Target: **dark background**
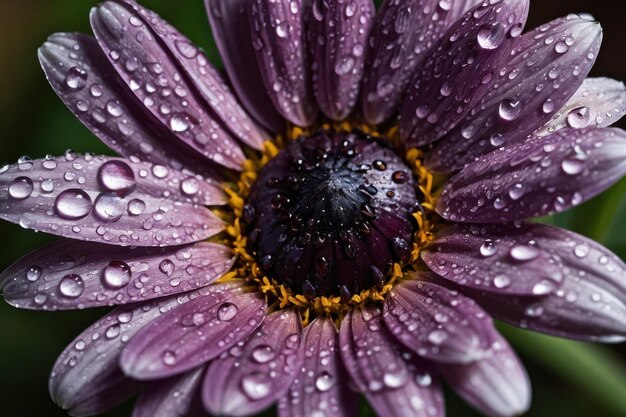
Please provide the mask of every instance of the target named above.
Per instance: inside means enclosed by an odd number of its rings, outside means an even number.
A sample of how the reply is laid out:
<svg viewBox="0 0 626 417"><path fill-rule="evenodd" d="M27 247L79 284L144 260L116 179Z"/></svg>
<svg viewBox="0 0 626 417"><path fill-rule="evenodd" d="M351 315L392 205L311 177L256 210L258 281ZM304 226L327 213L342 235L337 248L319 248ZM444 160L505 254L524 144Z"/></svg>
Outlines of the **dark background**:
<svg viewBox="0 0 626 417"><path fill-rule="evenodd" d="M51 33L61 31L88 31L88 11L97 2L85 0L0 0L0 130L1 134L0 163L13 162L24 153L36 158L49 154L60 155L68 148L81 152L110 153L72 115L50 89L37 62L36 49ZM594 416L615 417L626 415L626 357L623 346L604 347L538 336L504 327L528 368L533 383L534 401L529 416L572 417ZM47 393L47 377L57 354L85 327L101 315L102 311L42 313L15 310L0 301L0 411L2 415L20 417L66 415L52 404ZM624 0L536 0L532 2L529 28L571 12L590 12L604 26L604 43L592 75L626 80L626 48ZM600 241L626 259L626 181L622 181L599 198L572 211L546 221L573 229ZM147 0L142 3L154 9L207 51L217 64L217 59L201 0ZM0 234L3 238L0 253L0 268L51 239L10 224L0 223ZM454 396L449 395L447 405L449 417L477 415ZM111 416L130 416L130 404L106 415ZM626 124L622 120L618 125L623 128Z"/></svg>

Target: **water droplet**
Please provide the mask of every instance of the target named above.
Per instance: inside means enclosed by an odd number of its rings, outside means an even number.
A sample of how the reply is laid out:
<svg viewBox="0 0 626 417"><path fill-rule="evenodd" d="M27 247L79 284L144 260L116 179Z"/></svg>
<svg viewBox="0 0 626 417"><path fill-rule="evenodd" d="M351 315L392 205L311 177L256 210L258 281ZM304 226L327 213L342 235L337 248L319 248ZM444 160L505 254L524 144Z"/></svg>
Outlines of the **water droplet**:
<svg viewBox="0 0 626 417"><path fill-rule="evenodd" d="M181 133L187 131L190 127L190 123L186 115L181 113L175 113L170 119L170 127L174 132Z"/></svg>
<svg viewBox="0 0 626 417"><path fill-rule="evenodd" d="M340 58L337 62L335 66L335 73L340 76L350 73L354 67L355 63L355 59L351 55L347 55Z"/></svg>
<svg viewBox="0 0 626 417"><path fill-rule="evenodd" d="M159 270L168 277L171 276L175 268L175 266L173 262L169 259L163 259L159 264Z"/></svg>
<svg viewBox="0 0 626 417"><path fill-rule="evenodd" d="M509 286L511 282L509 277L505 275L501 274L496 276L493 281L495 287L499 289L501 289L505 288Z"/></svg>
<svg viewBox="0 0 626 417"><path fill-rule="evenodd" d="M116 195L111 193L102 193L97 197L93 207L94 213L99 219L105 222L114 222L120 219L126 209L126 204L124 200Z"/></svg>
<svg viewBox="0 0 626 417"><path fill-rule="evenodd" d="M546 280L542 280L534 285L532 289L532 293L535 295L545 295L549 294L555 290L556 288L556 284L552 281Z"/></svg>
<svg viewBox="0 0 626 417"><path fill-rule="evenodd" d="M131 274L131 269L128 264L120 261L111 261L105 268L102 275L103 284L107 287L111 289L119 289L125 287L130 281L132 273Z"/></svg>
<svg viewBox="0 0 626 417"><path fill-rule="evenodd" d="M510 188L508 192L511 199L514 200L518 200L524 196L525 192L525 187L520 183L516 183Z"/></svg>
<svg viewBox="0 0 626 417"><path fill-rule="evenodd" d="M484 25L480 30L477 36L478 43L482 48L491 50L497 48L501 45L505 38L506 32L504 28L500 23L494 23L489 25Z"/></svg>
<svg viewBox="0 0 626 417"><path fill-rule="evenodd" d="M281 38L286 38L288 35L289 30L289 26L287 22L281 22L275 28L277 36Z"/></svg>
<svg viewBox="0 0 626 417"><path fill-rule="evenodd" d="M28 281L33 282L35 282L41 277L42 271L40 267L36 265L34 265L30 267L26 273L26 277Z"/></svg>
<svg viewBox="0 0 626 417"><path fill-rule="evenodd" d="M519 116L521 109L520 102L517 100L509 99L505 99L500 103L499 110L499 114L502 119L509 121L515 120Z"/></svg>
<svg viewBox="0 0 626 417"><path fill-rule="evenodd" d="M192 177L186 177L181 183L181 191L185 194L190 196L198 193L200 184L199 183L199 182L196 178Z"/></svg>
<svg viewBox="0 0 626 417"><path fill-rule="evenodd" d="M584 244L580 244L575 247L574 252L575 256L579 258L583 258L585 257L589 254L590 248L588 245Z"/></svg>
<svg viewBox="0 0 626 417"><path fill-rule="evenodd" d="M383 384L389 388L398 388L405 384L408 378L407 371L403 369L399 369L392 372L386 372L383 376Z"/></svg>
<svg viewBox="0 0 626 417"><path fill-rule="evenodd" d="M229 302L225 302L218 308L217 315L218 319L222 321L229 321L233 319L237 314L238 310L235 304Z"/></svg>
<svg viewBox="0 0 626 417"><path fill-rule="evenodd" d="M84 281L79 275L75 274L68 274L62 278L59 284L59 291L62 296L69 298L77 298L81 296L84 290Z"/></svg>
<svg viewBox="0 0 626 417"><path fill-rule="evenodd" d="M146 206L145 202L143 200L137 199L132 199L128 204L128 211L130 215L137 216L141 214L145 210Z"/></svg>
<svg viewBox="0 0 626 417"><path fill-rule="evenodd" d="M432 331L428 334L427 338L429 342L435 345L439 345L443 343L444 341L448 339L449 336L447 332L441 329L437 329Z"/></svg>
<svg viewBox="0 0 626 417"><path fill-rule="evenodd" d="M67 87L73 90L80 90L86 86L86 81L88 76L86 72L82 69L78 67L74 66L69 69L66 75L65 82Z"/></svg>
<svg viewBox="0 0 626 417"><path fill-rule="evenodd" d="M562 161L561 167L564 172L569 175L577 175L581 173L585 168L585 161L578 158L567 158Z"/></svg>
<svg viewBox="0 0 626 417"><path fill-rule="evenodd" d="M497 253L497 247L495 243L490 239L488 239L481 245L480 250L481 256L488 257L492 256Z"/></svg>
<svg viewBox="0 0 626 417"><path fill-rule="evenodd" d="M511 248L509 253L512 258L518 261L529 261L534 259L538 257L540 253L540 251L534 247L529 245L520 244L516 244Z"/></svg>
<svg viewBox="0 0 626 417"><path fill-rule="evenodd" d="M325 392L329 390L333 387L334 383L334 379L332 375L325 371L324 371L317 377L315 381L315 385L318 390L322 392Z"/></svg>
<svg viewBox="0 0 626 417"><path fill-rule="evenodd" d="M126 195L132 191L135 188L136 184L134 172L128 164L120 160L112 160L104 163L100 168L97 175L99 182L106 190L115 192L119 195Z"/></svg>
<svg viewBox="0 0 626 417"><path fill-rule="evenodd" d="M271 381L269 376L263 373L259 372L254 372L248 375L247 375L242 378L242 387L243 391L250 399L255 400L259 400L265 398L271 391Z"/></svg>
<svg viewBox="0 0 626 417"><path fill-rule="evenodd" d="M162 355L162 360L165 365L171 366L175 365L177 360L176 355L173 351L169 350L166 350Z"/></svg>
<svg viewBox="0 0 626 417"><path fill-rule="evenodd" d="M259 345L253 349L252 353L252 357L256 362L261 363L266 363L274 359L275 355L274 351L272 347L268 345Z"/></svg>
<svg viewBox="0 0 626 417"><path fill-rule="evenodd" d="M567 122L570 127L579 129L586 127L589 123L591 115L590 109L587 107L579 107L570 111L567 117Z"/></svg>
<svg viewBox="0 0 626 417"><path fill-rule="evenodd" d="M91 199L87 193L79 189L68 189L59 194L55 200L54 207L58 215L63 218L70 220L75 220L83 218L89 214L93 206Z"/></svg>
<svg viewBox="0 0 626 417"><path fill-rule="evenodd" d="M11 183L8 188L8 194L14 199L18 200L22 200L28 198L32 194L34 187L32 180L28 177L21 176L14 179Z"/></svg>

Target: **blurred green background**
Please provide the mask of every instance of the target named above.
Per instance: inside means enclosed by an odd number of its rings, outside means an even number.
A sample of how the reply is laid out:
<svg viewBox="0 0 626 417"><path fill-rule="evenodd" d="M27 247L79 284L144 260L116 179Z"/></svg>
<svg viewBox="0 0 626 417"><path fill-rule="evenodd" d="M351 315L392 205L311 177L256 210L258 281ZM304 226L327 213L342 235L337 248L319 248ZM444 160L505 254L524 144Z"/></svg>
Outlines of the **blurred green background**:
<svg viewBox="0 0 626 417"><path fill-rule="evenodd" d="M37 62L36 49L51 33L61 31L89 31L87 15L96 0L0 0L0 109L0 129L1 134L0 163L13 162L20 156L42 157L46 154L60 155L68 148L81 152L111 153L72 116L50 89ZM626 350L621 346L600 346L567 341L533 334L503 326L503 330L518 350L528 369L533 384L534 400L529 416L606 417L626 416ZM47 378L57 354L85 327L101 315L102 311L42 313L15 310L0 301L0 414L7 416L25 417L66 415L52 404L47 393ZM587 12L595 16L604 26L604 44L592 74L626 80L626 56L623 0L534 0L531 7L530 27L571 12ZM605 244L626 260L626 179L601 196L576 209L546 221L583 233ZM219 67L201 0L146 0L142 3L155 10L204 48ZM4 268L17 258L52 238L0 222L0 236L5 236L0 251L0 267ZM478 415L452 395L448 395L448 415L469 417ZM106 416L130 416L131 405L127 404ZM365 408L363 415L374 415ZM626 124L623 120L618 125L624 129Z"/></svg>

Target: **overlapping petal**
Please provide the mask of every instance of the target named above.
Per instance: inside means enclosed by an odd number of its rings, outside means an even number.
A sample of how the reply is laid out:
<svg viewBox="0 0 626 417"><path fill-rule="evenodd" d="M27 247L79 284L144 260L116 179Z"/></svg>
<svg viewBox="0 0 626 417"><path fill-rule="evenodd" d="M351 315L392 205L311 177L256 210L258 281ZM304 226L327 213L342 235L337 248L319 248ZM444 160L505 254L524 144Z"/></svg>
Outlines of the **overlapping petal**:
<svg viewBox="0 0 626 417"><path fill-rule="evenodd" d="M32 229L75 239L125 246L167 246L184 244L201 240L216 234L224 228L224 222L202 205L224 204L225 198L221 187L194 176L187 175L161 165L155 165L116 158L90 155L80 156L68 152L65 157L49 158L38 160L21 160L16 164L4 167L0 175L0 218Z"/></svg>
<svg viewBox="0 0 626 417"><path fill-rule="evenodd" d="M411 276L412 279L396 286L385 299L383 317L389 331L409 349L423 357L436 362L451 363L467 363L480 359L484 354L489 342L488 335L493 326L490 317L470 299L427 280L431 279L428 273L417 273Z"/></svg>
<svg viewBox="0 0 626 417"><path fill-rule="evenodd" d="M626 114L626 88L623 82L603 77L601 78L587 78L576 92L546 126L535 134L539 136L549 135L560 129L569 128L582 129L590 126L601 127L607 127L614 123Z"/></svg>
<svg viewBox="0 0 626 417"><path fill-rule="evenodd" d="M183 72L171 52L165 48L157 33L134 14L132 7L126 3L114 1L107 1L91 10L90 17L92 28L102 49L121 79L154 116L164 124L174 135L213 162L235 170L240 170L245 158L241 149L230 133L211 113L208 106L193 84Z"/></svg>
<svg viewBox="0 0 626 417"><path fill-rule="evenodd" d="M370 46L364 71L362 90L362 108L365 119L371 124L378 124L388 119L396 111L410 81L420 63L457 16L452 16L452 6L459 7L457 1L421 0L410 0L404 1L386 0L377 12L370 36Z"/></svg>
<svg viewBox="0 0 626 417"><path fill-rule="evenodd" d="M541 216L563 211L586 201L599 194L626 175L626 132L612 128L590 128L581 129L563 129L547 137L535 137L520 144L514 144L489 153L466 167L450 180L437 203L437 212L446 219L455 222L492 223L512 221Z"/></svg>
<svg viewBox="0 0 626 417"><path fill-rule="evenodd" d="M204 157L182 142L164 126L123 86L117 81L117 73L110 65L95 39L87 35L67 33L58 33L50 36L38 51L39 60L49 82L60 98L79 120L109 147L124 157L132 157L181 170L186 169L205 175L219 178L217 171L208 163Z"/></svg>
<svg viewBox="0 0 626 417"><path fill-rule="evenodd" d="M464 120L425 156L426 165L432 170L439 172L455 172L482 155L504 145L520 142L533 132L542 128L579 88L595 61L602 39L602 32L599 23L575 16L570 16L549 23L523 35L515 41L512 55L501 66L498 73L494 75L493 88L473 108Z"/></svg>
<svg viewBox="0 0 626 417"><path fill-rule="evenodd" d="M234 281L221 284L214 284L206 293L183 305L146 326L131 340L122 352L120 363L125 373L136 379L148 380L165 378L194 368L207 362L246 338L263 322L266 307L264 298L258 292L246 292L240 283Z"/></svg>
<svg viewBox="0 0 626 417"><path fill-rule="evenodd" d="M435 240L422 250L422 258L430 269L442 277L463 287L495 293L502 298L506 295L518 295L535 296L551 294L558 290L563 281L563 269L558 259L549 248L553 241L539 239L528 225L517 226L511 225L451 225L439 232Z"/></svg>
<svg viewBox="0 0 626 417"><path fill-rule="evenodd" d="M345 384L347 376L340 361L337 330L332 320L328 317L320 316L307 326L303 334L303 339L304 361L300 371L297 375L287 394L280 399L278 411L281 417L314 417L323 415L327 417L349 417L358 415L358 396Z"/></svg>
<svg viewBox="0 0 626 417"><path fill-rule="evenodd" d="M275 132L280 132L285 128L285 123L274 107L268 93L264 87L263 80L255 56L246 7L247 0L204 0L213 35L231 83L239 98L247 110L260 122L266 127Z"/></svg>
<svg viewBox="0 0 626 417"><path fill-rule="evenodd" d="M531 396L531 389L529 379L523 366L505 339L496 331L492 329L491 340L491 347L486 357L479 361L463 366L441 366L440 370L454 390L470 404L488 416L495 417L512 417L521 415L527 411L530 406Z"/></svg>
<svg viewBox="0 0 626 417"><path fill-rule="evenodd" d="M292 310L281 310L268 315L261 326L249 339L227 352L211 363L204 380L202 394L205 406L209 412L215 415L240 416L252 415L266 408L285 395L299 371L303 361L301 349L301 326L298 314Z"/></svg>
<svg viewBox="0 0 626 417"><path fill-rule="evenodd" d="M498 318L522 327L563 337L604 342L621 342L626 340L626 265L612 252L591 240L572 232L540 224L533 224L526 227L528 235L543 247L548 248L559 260L563 274L563 282L559 290L543 297L512 297L504 298L482 292L472 292L471 296L476 300L491 314Z"/></svg>
<svg viewBox="0 0 626 417"><path fill-rule="evenodd" d="M162 248L147 248L143 247L130 249L123 247L62 239L24 256L0 274L0 287L7 303L20 308L52 310L61 310L133 303L190 291L206 286L228 271L234 262L230 249L221 245L204 242L186 246Z"/></svg>
<svg viewBox="0 0 626 417"><path fill-rule="evenodd" d="M392 336L386 328L380 308L373 306L366 306L351 311L344 317L340 330L340 349L344 365L358 390L363 393L378 415L386 417L444 417L443 400L439 384L424 366L415 361L415 357L395 343Z"/></svg>
<svg viewBox="0 0 626 417"><path fill-rule="evenodd" d="M311 51L314 93L321 110L332 120L341 121L350 114L358 99L360 84L362 78L369 33L374 20L375 6L372 0L355 0L347 2L336 0L313 0L311 11L308 18L308 44Z"/></svg>
<svg viewBox="0 0 626 417"><path fill-rule="evenodd" d="M138 383L125 377L118 365L119 355L125 343L139 331L147 323L179 305L189 301L190 293L180 297L173 297L148 303L119 307L106 315L84 331L64 350L57 360L50 375L49 386L50 394L55 403L75 416L86 416L105 412L126 400L139 389Z"/></svg>
<svg viewBox="0 0 626 417"><path fill-rule="evenodd" d="M268 0L251 0L247 6L251 29L252 42L265 86L275 107L284 118L299 126L308 126L315 120L319 110L313 94L308 56L306 45L303 12L305 2L301 0L292 0L288 2L276 2Z"/></svg>
<svg viewBox="0 0 626 417"><path fill-rule="evenodd" d="M495 74L512 49L515 37L520 35L527 18L530 0L505 0L503 1L485 1L467 12L451 27L431 53L416 75L401 108L400 136L408 146L420 146L434 142L455 127L474 107L493 84Z"/></svg>

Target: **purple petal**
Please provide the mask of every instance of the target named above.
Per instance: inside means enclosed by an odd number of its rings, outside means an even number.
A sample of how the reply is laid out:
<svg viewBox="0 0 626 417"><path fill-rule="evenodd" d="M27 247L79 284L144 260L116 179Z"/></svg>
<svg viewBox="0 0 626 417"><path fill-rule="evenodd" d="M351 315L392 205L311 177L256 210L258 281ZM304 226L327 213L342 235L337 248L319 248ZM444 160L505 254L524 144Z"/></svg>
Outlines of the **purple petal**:
<svg viewBox="0 0 626 417"><path fill-rule="evenodd" d="M427 154L426 161L429 168L438 172L453 172L479 157L503 145L519 142L535 131L543 127L577 90L594 63L602 38L601 28L598 23L573 16L556 20L524 35L515 41L513 52L494 77L499 77L493 84L494 88L478 102L464 120Z"/></svg>
<svg viewBox="0 0 626 417"><path fill-rule="evenodd" d="M508 0L501 2L485 2L469 11L449 29L421 67L402 105L400 127L400 135L408 146L419 146L431 143L440 138L457 125L489 89L494 75L514 44L512 38L519 35L526 21L529 4L529 0Z"/></svg>
<svg viewBox="0 0 626 417"><path fill-rule="evenodd" d="M454 22L461 18L465 13L476 6L482 2L482 0L445 0L440 4L444 4L444 6L449 12L449 17L448 19L452 22Z"/></svg>
<svg viewBox="0 0 626 417"><path fill-rule="evenodd" d="M442 277L463 287L482 290L502 296L506 294L533 296L549 295L559 289L563 279L563 272L556 258L549 249L552 242L539 240L527 226L499 225L484 226L472 225L452 225L437 233L436 239L422 251L422 258L429 268Z"/></svg>
<svg viewBox="0 0 626 417"><path fill-rule="evenodd" d="M330 118L336 121L344 120L351 112L359 95L359 89L362 76L369 32L374 20L375 6L372 0L355 0L347 2L337 1L314 0L308 19L308 44L312 55L313 83L315 96L322 111Z"/></svg>
<svg viewBox="0 0 626 417"><path fill-rule="evenodd" d="M201 174L220 177L216 170L207 163L206 159L178 139L137 101L134 96L119 84L117 74L111 66L94 38L80 34L58 33L50 36L38 51L39 60L49 82L60 98L79 120L109 147L122 156L131 157L179 169L186 168Z"/></svg>
<svg viewBox="0 0 626 417"><path fill-rule="evenodd" d="M286 125L274 107L270 98L263 85L263 80L255 56L246 8L247 0L204 0L213 35L225 67L233 87L244 106L255 118L265 126L275 132L282 132Z"/></svg>
<svg viewBox="0 0 626 417"><path fill-rule="evenodd" d="M260 150L267 136L249 117L241 107L220 75L210 63L204 53L173 27L153 12L132 1L126 0L115 0L119 3L125 3L132 10L130 24L141 22L149 28L159 39L167 49L173 60L184 72L209 107L208 111L212 118L220 123L235 136L246 144Z"/></svg>
<svg viewBox="0 0 626 417"><path fill-rule="evenodd" d="M286 394L302 364L303 358L300 352L301 336L301 326L298 314L291 310L280 310L266 317L262 325L250 338L211 363L204 380L202 394L206 409L213 415L245 416L257 413L268 407Z"/></svg>
<svg viewBox="0 0 626 417"><path fill-rule="evenodd" d="M334 417L348 417L358 415L358 397L345 383L347 376L340 362L337 335L337 331L332 320L324 316L319 316L304 331L302 348L304 352L304 362L299 373L293 382L287 394L281 398L278 409L280 417L313 417L317 416Z"/></svg>
<svg viewBox="0 0 626 417"><path fill-rule="evenodd" d="M312 90L307 55L305 38L302 0L295 0L288 2L276 2L268 0L251 0L247 5L252 37L252 42L265 86L275 107L281 115L295 125L306 127L314 122L319 111Z"/></svg>
<svg viewBox="0 0 626 417"><path fill-rule="evenodd" d="M605 190L626 175L626 132L612 128L563 129L547 137L536 137L521 144L515 144L492 152L470 164L450 180L437 203L437 211L445 219L456 222L483 223L505 222L546 215L566 210L590 199Z"/></svg>
<svg viewBox="0 0 626 417"><path fill-rule="evenodd" d="M383 316L385 323L392 334L408 348L424 358L437 362L450 363L468 363L479 359L484 355L485 345L489 341L486 336L493 326L489 316L471 300L455 292L428 281L430 273L416 273L412 280L397 285L385 300Z"/></svg>
<svg viewBox="0 0 626 417"><path fill-rule="evenodd" d="M197 417L206 416L202 409L202 406L199 400L199 387L206 367L201 367L186 374L163 381L154 382L144 389L138 399L133 411L132 417Z"/></svg>
<svg viewBox="0 0 626 417"><path fill-rule="evenodd" d="M103 51L120 76L137 98L146 104L146 108L180 139L213 162L235 170L240 170L245 158L239 146L221 124L212 117L202 97L187 76L181 76L181 70L173 54L164 48L156 32L146 25L134 13L126 3L107 1L92 9L90 19L93 31Z"/></svg>
<svg viewBox="0 0 626 417"><path fill-rule="evenodd" d="M411 353L407 352L393 341L393 337L385 327L380 309L373 306L365 306L360 310L353 310L344 317L340 330L340 345L343 362L358 390L363 393L378 415L386 417L424 417L429 416L444 417L442 393L438 381L417 362Z"/></svg>
<svg viewBox="0 0 626 417"><path fill-rule="evenodd" d="M564 278L559 290L541 298L531 297L509 297L505 299L483 292L472 292L471 296L483 306L490 314L519 326L563 337L604 342L621 342L626 340L626 265L614 254L602 246L584 237L568 231L540 224L526 225L527 234L541 245L548 248L559 260Z"/></svg>
<svg viewBox="0 0 626 417"><path fill-rule="evenodd" d="M126 400L139 389L138 383L125 377L118 365L119 355L125 343L146 324L175 307L189 300L189 294L136 305L117 308L89 327L70 344L57 359L50 376L49 385L50 394L55 403L72 414L78 416L99 414L105 412Z"/></svg>
<svg viewBox="0 0 626 417"><path fill-rule="evenodd" d="M225 199L223 191L219 186L166 167L116 158L90 155L79 156L67 152L66 157L48 158L41 160L21 160L16 164L3 167L0 176L0 219L19 224L23 227L80 240L91 241L124 246L167 246L184 244L205 239L221 231L224 227L224 222L202 205L223 204Z"/></svg>
<svg viewBox="0 0 626 417"><path fill-rule="evenodd" d="M531 389L529 379L523 366L505 339L494 329L491 336L492 341L488 356L481 360L467 365L457 365L441 366L440 371L445 377L447 381L457 393L475 408L488 416L495 417L512 417L522 415L529 409L531 400Z"/></svg>
<svg viewBox="0 0 626 417"><path fill-rule="evenodd" d="M378 124L386 120L395 112L418 65L456 18L451 16L451 7L456 7L459 2L432 0L408 0L400 2L393 0L388 0L383 3L376 16L369 42L371 46L369 51L363 79L362 104L365 119L371 124Z"/></svg>
<svg viewBox="0 0 626 417"><path fill-rule="evenodd" d="M61 310L133 303L190 291L208 285L229 270L234 261L230 248L212 243L202 242L189 246L165 248L129 248L62 239L24 256L0 274L0 286L7 302L15 307L39 310Z"/></svg>
<svg viewBox="0 0 626 417"><path fill-rule="evenodd" d="M249 336L263 321L266 307L264 298L257 292L243 292L245 288L228 285L215 284L209 293L197 298L153 322L140 331L130 342L123 351L120 362L125 373L136 379L147 380L168 377L194 368L214 358Z"/></svg>
<svg viewBox="0 0 626 417"><path fill-rule="evenodd" d="M601 127L609 126L617 121L626 114L626 88L622 82L607 78L587 78L576 92L570 99L543 129L535 134L542 136L548 135L558 130L569 127L580 129L590 126Z"/></svg>

